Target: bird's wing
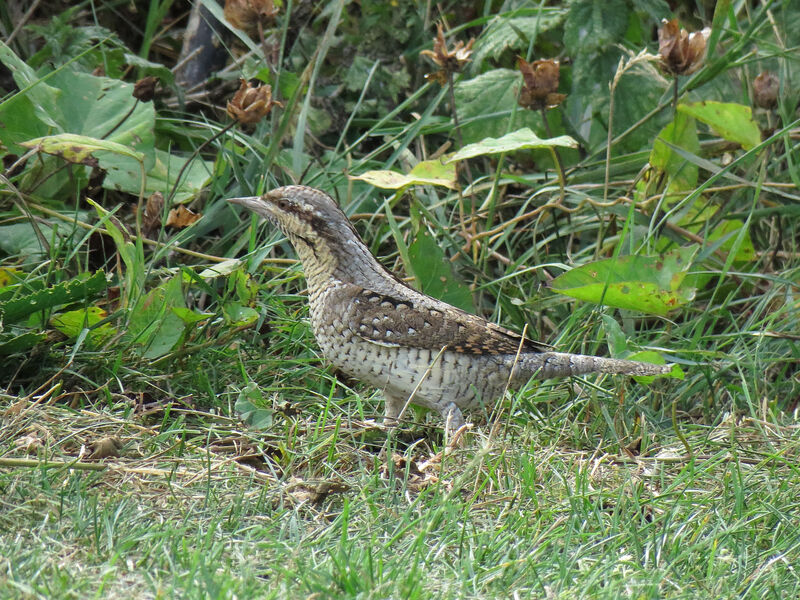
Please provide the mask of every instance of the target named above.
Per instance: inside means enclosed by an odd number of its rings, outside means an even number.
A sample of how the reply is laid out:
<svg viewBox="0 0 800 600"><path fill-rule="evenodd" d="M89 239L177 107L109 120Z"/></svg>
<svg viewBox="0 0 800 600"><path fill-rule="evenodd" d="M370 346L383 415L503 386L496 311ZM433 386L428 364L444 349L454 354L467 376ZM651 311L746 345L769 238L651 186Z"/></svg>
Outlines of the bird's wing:
<svg viewBox="0 0 800 600"><path fill-rule="evenodd" d="M447 346L448 350L470 354L516 354L521 348L521 352L538 352L551 350L549 346L527 339L523 340L521 335L452 306L426 297L418 293L407 299L368 290L352 284L346 284L341 291L350 297L349 307L343 317L357 336L377 344L405 346L435 350Z"/></svg>

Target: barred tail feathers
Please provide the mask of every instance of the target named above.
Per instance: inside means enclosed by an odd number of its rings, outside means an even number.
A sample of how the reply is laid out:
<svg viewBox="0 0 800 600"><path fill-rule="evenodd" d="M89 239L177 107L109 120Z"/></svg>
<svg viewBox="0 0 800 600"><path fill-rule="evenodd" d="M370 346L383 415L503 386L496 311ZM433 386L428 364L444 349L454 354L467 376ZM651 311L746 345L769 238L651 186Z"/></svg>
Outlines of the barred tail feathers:
<svg viewBox="0 0 800 600"><path fill-rule="evenodd" d="M619 374L637 376L668 374L673 368L669 365L663 365L618 359L553 352L543 352L545 353L530 354L520 357L521 370L527 372L532 376L541 379L565 377L594 373L600 373Z"/></svg>

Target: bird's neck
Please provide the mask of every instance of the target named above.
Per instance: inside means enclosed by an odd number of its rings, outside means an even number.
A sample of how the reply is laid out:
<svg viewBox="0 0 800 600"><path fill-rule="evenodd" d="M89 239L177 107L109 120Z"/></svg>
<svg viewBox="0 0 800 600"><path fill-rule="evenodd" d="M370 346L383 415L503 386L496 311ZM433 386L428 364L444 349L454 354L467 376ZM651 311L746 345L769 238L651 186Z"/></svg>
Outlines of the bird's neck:
<svg viewBox="0 0 800 600"><path fill-rule="evenodd" d="M360 287L388 294L397 287L399 280L378 261L359 238L349 236L339 240L327 240L318 237L312 240L304 239L291 240L302 263L309 290L313 290L326 287L337 281L354 284Z"/></svg>

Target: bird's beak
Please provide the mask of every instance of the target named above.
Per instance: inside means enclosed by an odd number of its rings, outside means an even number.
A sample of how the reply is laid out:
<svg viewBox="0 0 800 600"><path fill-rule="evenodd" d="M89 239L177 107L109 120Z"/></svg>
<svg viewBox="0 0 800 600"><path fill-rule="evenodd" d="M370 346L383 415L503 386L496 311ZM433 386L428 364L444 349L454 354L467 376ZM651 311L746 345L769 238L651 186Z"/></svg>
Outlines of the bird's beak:
<svg viewBox="0 0 800 600"><path fill-rule="evenodd" d="M264 200L262 196L253 196L251 197L243 197L231 198L227 200L228 202L242 206L264 218L271 219L275 218L274 212L270 203Z"/></svg>
<svg viewBox="0 0 800 600"><path fill-rule="evenodd" d="M249 197L239 197L231 198L227 199L228 202L241 205L251 210L255 210L255 207L259 206L261 202L260 196L253 196Z"/></svg>

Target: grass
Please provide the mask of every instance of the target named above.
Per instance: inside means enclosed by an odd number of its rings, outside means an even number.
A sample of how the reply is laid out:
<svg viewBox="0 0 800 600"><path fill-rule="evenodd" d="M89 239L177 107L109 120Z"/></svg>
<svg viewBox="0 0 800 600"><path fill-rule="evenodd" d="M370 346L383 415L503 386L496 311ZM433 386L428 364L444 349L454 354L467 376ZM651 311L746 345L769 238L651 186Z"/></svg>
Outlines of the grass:
<svg viewBox="0 0 800 600"><path fill-rule="evenodd" d="M547 112L553 135L571 134L581 141L581 153L562 148L563 190L549 151L482 156L461 164L461 191L419 185L397 194L346 178L379 168L406 172L454 138L450 104L455 97L462 136L532 125L522 108L496 105L497 89L475 104L464 87L483 73L516 64L510 49L457 76L455 91L424 81L417 50L430 46L432 25L416 3L392 8L362 1L359 13L343 5L309 16L299 9L266 34L285 60L268 73L284 104L254 128L224 130L223 114L179 112L174 96L156 106L158 147L187 157L199 147L214 176L193 206L204 218L179 232L162 227L140 252L122 238L98 253L92 237L121 224L98 223L84 196L111 210L138 197L90 184L86 168L65 163L41 178L30 163L62 160L38 155L27 162L0 145L5 167L0 194L2 264L23 281L14 298L46 288L62 293L66 284L103 257L110 284L103 297L43 309L0 332L43 334L30 351L0 357L0 598L652 598L788 598L800 596L800 468L798 304L797 154L795 9L773 1L715 16L718 47L698 74L682 80L680 101L713 100L747 104L751 76L768 67L782 76L779 106L755 118L773 128L748 152L697 122L698 144L676 137L681 167L648 168L655 135L672 119L671 86L642 55L636 65L664 88L654 98L630 64L616 83L613 137L604 129L606 96ZM318 355L308 322L305 283L290 246L275 230L231 209L224 198L251 194L299 180L335 194L372 251L399 274L439 281L442 294L465 288L476 312L569 352L605 355L648 349L681 366L686 377L641 384L619 376L531 382L486 409L471 411L463 446L444 453L440 417L414 409L391 436L380 425L382 394L331 370ZM574 300L546 288L561 273L603 258L660 252L698 246L683 286L696 288L693 296L664 317ZM640 32L657 25L636 14L608 47L564 47L572 9L553 5L563 21L541 22L520 51L527 58L570 53L561 90L581 99L580 66L621 45L634 52L653 42ZM175 41L177 27L159 27L171 9L167 2L152 5L133 46L152 58ZM107 310L101 323L82 322L72 337L56 330L49 317L89 305ZM48 244L8 251L12 225L38 223ZM469 30L484 44L495 15L483 3L472 22L454 24L460 40ZM129 328L145 338L149 326L176 336L160 355L132 338ZM429 271L410 249L424 237L438 269ZM238 64L246 76L259 75L261 45ZM499 12L521 32L535 10ZM99 49L93 39L64 59L89 61ZM189 326L174 323L174 307L199 317ZM122 207L115 216L136 234L134 213ZM124 11L98 2L95 20ZM141 296L153 301L123 307L118 298ZM341 27L327 30L330 15L343 8ZM91 338L104 323L115 331L108 339ZM0 271L0 315L9 297ZM665 197L667 183L678 188L677 200ZM301 109L310 129L295 127ZM13 17L0 7L3 27Z"/></svg>

